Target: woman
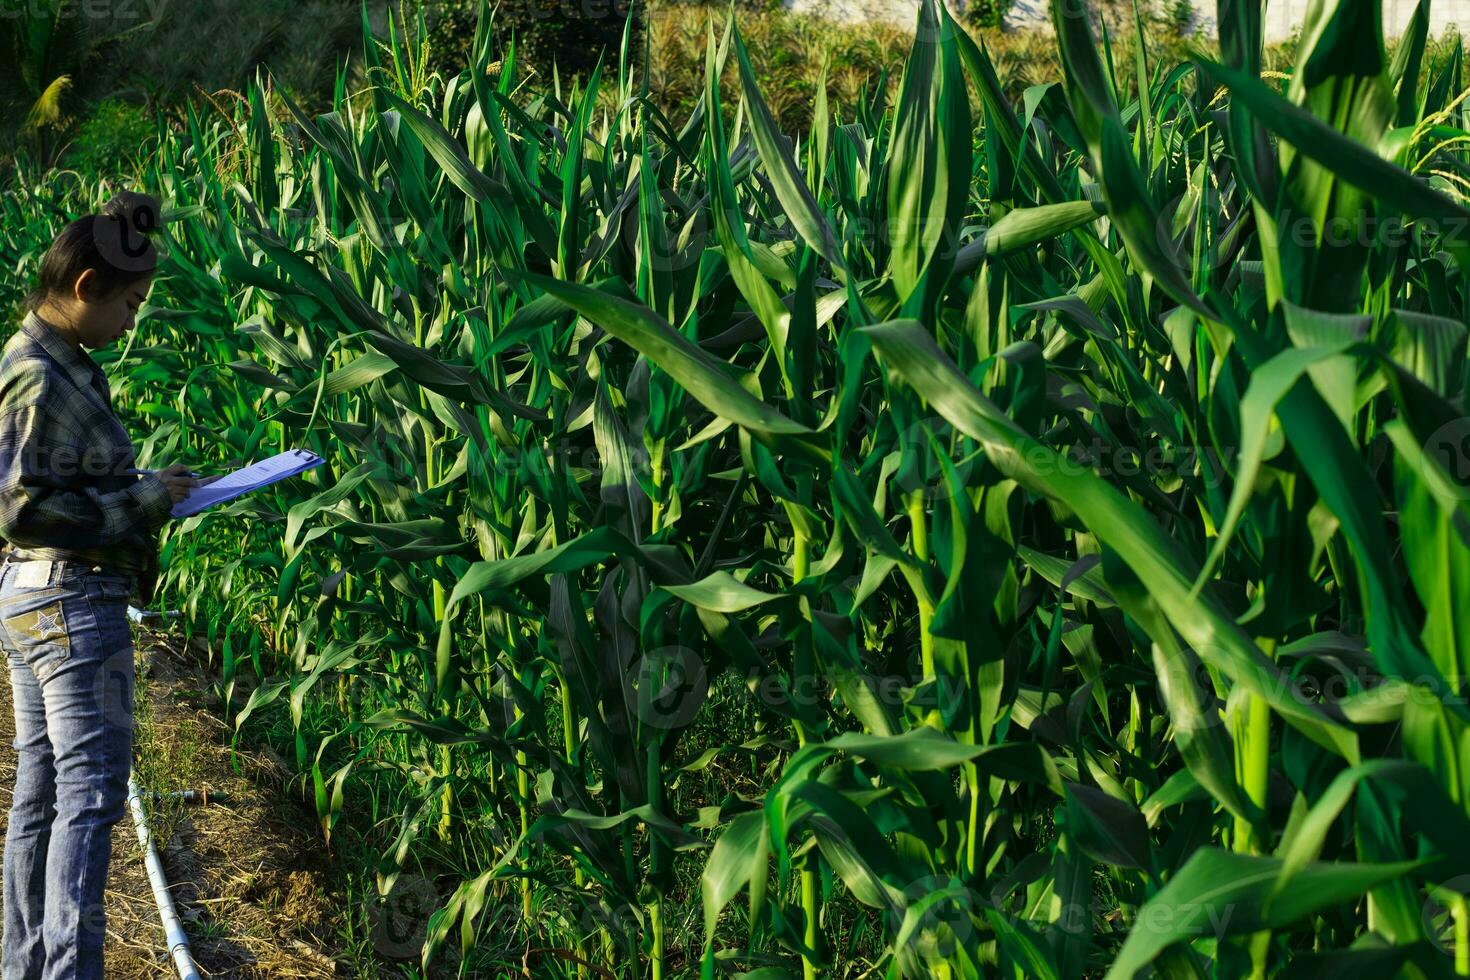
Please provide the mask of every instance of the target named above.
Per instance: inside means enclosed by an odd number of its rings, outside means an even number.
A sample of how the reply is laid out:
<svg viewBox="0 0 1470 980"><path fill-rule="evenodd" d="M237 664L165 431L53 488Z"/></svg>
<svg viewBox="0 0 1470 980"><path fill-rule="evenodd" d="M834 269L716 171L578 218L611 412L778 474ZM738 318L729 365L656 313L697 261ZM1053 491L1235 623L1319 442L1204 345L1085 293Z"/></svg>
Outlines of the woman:
<svg viewBox="0 0 1470 980"><path fill-rule="evenodd" d="M73 221L57 236L43 259L38 287L27 300L29 313L0 356L0 534L10 546L0 570L0 641L9 662L19 760L3 860L3 937L0 941L0 975L7 980L98 980L103 976L104 891L111 854L111 827L122 817L131 760L134 663L126 606L131 596L149 600L156 567L156 532L197 482L183 465L139 473L131 440L112 410L106 378L84 348L101 349L130 331L151 284L158 257L146 235L158 226L158 203L143 195L123 194L97 214Z"/></svg>

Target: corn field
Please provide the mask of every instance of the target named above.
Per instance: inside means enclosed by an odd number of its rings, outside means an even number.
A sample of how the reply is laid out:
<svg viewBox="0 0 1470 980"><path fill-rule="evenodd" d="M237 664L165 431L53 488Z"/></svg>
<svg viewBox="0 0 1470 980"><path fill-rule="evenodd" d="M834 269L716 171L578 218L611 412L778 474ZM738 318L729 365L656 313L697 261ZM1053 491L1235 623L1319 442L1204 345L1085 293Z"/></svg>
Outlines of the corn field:
<svg viewBox="0 0 1470 980"><path fill-rule="evenodd" d="M298 769L328 845L344 814L362 807L385 832L377 885L385 896L408 874L446 880L413 968L482 976L1055 977L1470 976L1470 471L1465 396L1470 118L1460 49L1428 58L1424 10L1389 59L1375 0L1323 0L1314 7L1292 72L1262 72L1260 5L1220 0L1220 58L1159 65L1135 45L1132 92L1080 0L1053 4L1062 78L1010 102L983 46L926 0L904 70L842 107L817 94L805 133L778 133L735 22L710 24L703 98L688 118L670 120L647 95L640 56L627 43L585 81L529 86L484 14L471 65L453 79L426 74L413 23L366 42L371 86L313 117L263 79L235 103L198 109L157 143L139 183L167 201L166 259L138 334L103 361L149 457L222 468L299 445L327 457L328 467L168 528L161 597L209 641L232 723L289 711ZM61 221L111 195L94 180L22 167L0 203L6 265L25 283Z"/></svg>

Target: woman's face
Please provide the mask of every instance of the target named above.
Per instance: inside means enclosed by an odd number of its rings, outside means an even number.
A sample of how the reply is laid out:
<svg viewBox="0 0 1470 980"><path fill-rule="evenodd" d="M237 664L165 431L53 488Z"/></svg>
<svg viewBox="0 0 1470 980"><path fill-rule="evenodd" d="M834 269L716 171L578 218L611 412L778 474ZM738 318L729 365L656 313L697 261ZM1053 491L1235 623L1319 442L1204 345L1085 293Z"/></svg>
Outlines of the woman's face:
<svg viewBox="0 0 1470 980"><path fill-rule="evenodd" d="M133 329L138 309L147 297L153 278L151 274L126 286L111 297L91 298L95 291L95 272L88 270L78 277L70 312L74 339L87 348L98 349L111 344Z"/></svg>

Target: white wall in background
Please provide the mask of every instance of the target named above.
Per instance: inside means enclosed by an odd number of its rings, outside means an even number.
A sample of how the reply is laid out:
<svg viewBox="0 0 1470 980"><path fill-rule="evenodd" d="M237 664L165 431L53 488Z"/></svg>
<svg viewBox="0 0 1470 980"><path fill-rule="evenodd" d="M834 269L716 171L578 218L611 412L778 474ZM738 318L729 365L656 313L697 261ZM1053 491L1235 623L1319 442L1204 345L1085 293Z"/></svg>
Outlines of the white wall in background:
<svg viewBox="0 0 1470 980"><path fill-rule="evenodd" d="M1268 4L1266 14L1266 32L1268 40L1278 40L1287 37L1304 22L1309 0L1274 0ZM1462 35L1470 32L1470 0L1435 0L1430 5L1431 34L1439 34L1456 26ZM1401 34L1407 25L1417 5L1413 0L1382 0L1385 35L1391 38Z"/></svg>
<svg viewBox="0 0 1470 980"><path fill-rule="evenodd" d="M843 21L886 19L909 26L915 23L919 0L789 0L790 9L827 15ZM1266 38L1271 41L1286 39L1303 24L1310 0L1269 0L1266 7ZM1457 27L1461 34L1470 35L1470 0L1434 0L1431 4L1431 33L1438 34ZM1016 28L1050 24L1050 0L1013 0L1007 19L1008 27ZM1393 37L1403 32L1417 4L1415 0L1381 0L1386 36ZM1207 33L1214 33L1216 3L1205 0L1196 4L1198 28ZM962 10L965 0L950 0L951 9Z"/></svg>

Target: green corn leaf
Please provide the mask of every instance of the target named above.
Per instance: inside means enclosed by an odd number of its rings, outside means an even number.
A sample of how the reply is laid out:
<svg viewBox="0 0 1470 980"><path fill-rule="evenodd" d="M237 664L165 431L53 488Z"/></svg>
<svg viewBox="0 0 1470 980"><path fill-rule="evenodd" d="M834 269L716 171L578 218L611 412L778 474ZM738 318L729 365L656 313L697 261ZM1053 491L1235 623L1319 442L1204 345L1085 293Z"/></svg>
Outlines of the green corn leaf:
<svg viewBox="0 0 1470 980"><path fill-rule="evenodd" d="M1139 910L1140 926L1134 928L1107 972L1109 978L1132 978L1169 945L1201 935L1225 936L1246 934L1286 925L1321 908L1356 897L1382 883L1399 879L1421 866L1418 862L1378 864L1312 863L1297 871L1294 887L1273 898L1270 893L1283 862L1275 858L1240 855L1212 848L1199 851L1167 884Z"/></svg>
<svg viewBox="0 0 1470 980"><path fill-rule="evenodd" d="M827 453L813 431L791 420L748 394L732 377L727 366L688 341L648 308L616 297L595 288L526 273L523 280L556 297L594 323L636 349L671 376L708 410L741 426L772 447L786 446L822 460Z"/></svg>
<svg viewBox="0 0 1470 980"><path fill-rule="evenodd" d="M1058 498L1079 515L1091 530L1112 547L1147 587L1174 628L1206 662L1219 667L1263 698L1306 736L1353 761L1357 760L1356 738L1321 708L1297 699L1288 684L1241 631L1206 595L1191 596L1194 575L1186 559L1137 505L1089 472L1078 472L1057 462L1052 451L1031 439L972 386L916 324L898 321L864 329L897 373L954 426L983 444L995 466L1036 492Z"/></svg>

